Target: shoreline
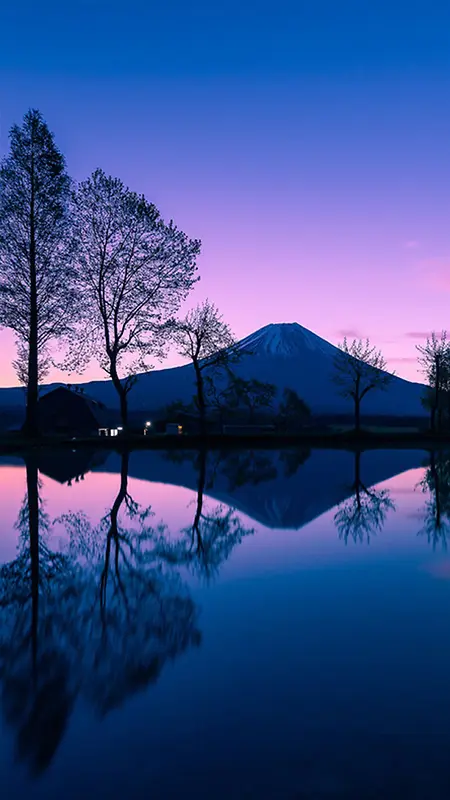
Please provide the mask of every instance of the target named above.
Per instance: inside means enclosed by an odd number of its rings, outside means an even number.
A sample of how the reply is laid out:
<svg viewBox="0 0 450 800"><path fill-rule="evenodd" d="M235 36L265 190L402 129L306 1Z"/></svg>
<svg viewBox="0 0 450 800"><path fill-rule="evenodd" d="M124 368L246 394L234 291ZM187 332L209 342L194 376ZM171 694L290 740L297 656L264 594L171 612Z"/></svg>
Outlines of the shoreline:
<svg viewBox="0 0 450 800"><path fill-rule="evenodd" d="M202 436L195 434L170 435L166 434L157 434L147 437L140 435L125 435L118 437L63 437L43 436L36 439L29 439L19 435L0 436L0 454L36 449L59 449L63 450L84 448L115 451L130 450L160 450L177 449L181 450L220 449L266 449L301 448L365 450L372 449L418 449L429 450L450 448L450 432L435 434L428 431L414 433L408 432L383 432L378 433L363 431L357 435L353 432L337 433L304 432L300 434L279 434L275 433L254 435L250 434L233 435L213 434Z"/></svg>

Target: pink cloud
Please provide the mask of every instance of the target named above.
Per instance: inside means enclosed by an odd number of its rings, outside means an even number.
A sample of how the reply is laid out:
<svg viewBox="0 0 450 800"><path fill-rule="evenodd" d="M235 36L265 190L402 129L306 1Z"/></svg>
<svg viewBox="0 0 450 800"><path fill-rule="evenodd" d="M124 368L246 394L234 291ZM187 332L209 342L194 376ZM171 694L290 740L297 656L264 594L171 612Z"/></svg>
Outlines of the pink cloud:
<svg viewBox="0 0 450 800"><path fill-rule="evenodd" d="M404 357L392 357L388 360L398 363L413 363L417 362L417 358L413 357L406 356Z"/></svg>
<svg viewBox="0 0 450 800"><path fill-rule="evenodd" d="M413 240L408 240L404 243L404 247L408 249L417 249L419 246L419 242L416 240L415 240L411 239Z"/></svg>
<svg viewBox="0 0 450 800"><path fill-rule="evenodd" d="M412 332L407 332L403 335L408 338L419 339L425 339L429 337L430 336L430 332L417 331L410 331Z"/></svg>
<svg viewBox="0 0 450 800"><path fill-rule="evenodd" d="M348 328L350 329L341 329L337 331L336 332L338 336L342 338L353 339L357 339L362 338L360 332L356 329Z"/></svg>

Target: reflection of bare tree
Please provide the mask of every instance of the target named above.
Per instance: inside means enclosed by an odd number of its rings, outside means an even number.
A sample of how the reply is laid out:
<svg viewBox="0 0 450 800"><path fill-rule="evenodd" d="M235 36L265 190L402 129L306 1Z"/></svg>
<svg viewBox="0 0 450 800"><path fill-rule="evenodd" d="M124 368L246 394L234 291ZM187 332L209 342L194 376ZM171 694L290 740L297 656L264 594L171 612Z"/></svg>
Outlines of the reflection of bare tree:
<svg viewBox="0 0 450 800"><path fill-rule="evenodd" d="M175 658L189 646L200 643L196 608L179 575L156 556L156 532L148 525L149 509L140 509L128 493L128 454L123 454L119 492L110 510L95 528L83 513L63 515L57 522L64 525L69 535L67 547L60 553L51 550L48 541L50 522L40 497L37 463L33 456L26 457L27 494L18 518L19 551L16 559L0 568L0 679L2 686L2 707L6 720L17 732L18 757L29 762L33 772L40 772L49 765L63 735L75 699L80 693L102 714L124 701L126 697L156 680L167 661Z"/></svg>
<svg viewBox="0 0 450 800"><path fill-rule="evenodd" d="M276 479L278 473L276 465L274 462L274 454L260 451L242 450L236 450L228 453L223 459L221 472L226 476L229 482L229 489L232 491L247 484L256 485L262 482Z"/></svg>
<svg viewBox="0 0 450 800"><path fill-rule="evenodd" d="M365 541L370 544L370 537L382 530L388 511L395 510L395 506L390 497L389 491L385 489L381 490L366 487L361 478L361 451L355 451L354 458L354 481L352 487L353 496L348 500L340 504L334 516L334 522L338 530L339 536L346 544L350 537L356 543Z"/></svg>
<svg viewBox="0 0 450 800"><path fill-rule="evenodd" d="M160 536L158 550L160 556L170 563L187 566L206 579L211 578L218 570L221 564L227 560L235 546L241 542L243 537L253 533L253 529L247 528L243 525L237 513L232 509L226 508L220 504L211 509L206 506L205 497L205 489L213 484L213 478L210 474L207 484L207 451L202 449L198 454L197 466L198 470L197 496L194 516L192 524L182 529L180 537L173 541L168 541L164 535Z"/></svg>
<svg viewBox="0 0 450 800"><path fill-rule="evenodd" d="M64 732L73 701L73 690L70 685L70 652L75 643L70 638L72 631L70 625L66 625L66 614L72 602L73 572L68 558L51 551L46 541L49 530L49 520L44 511L40 496L36 458L31 454L26 460L27 494L20 510L16 526L19 532L18 557L0 568L0 605L2 612L0 635L0 679L2 683L2 707L7 722L17 730L17 748L19 758L29 761L32 772L40 772L48 766Z"/></svg>
<svg viewBox="0 0 450 800"><path fill-rule="evenodd" d="M447 550L447 537L450 531L450 459L448 454L431 452L430 465L426 470L423 478L419 485L423 492L430 494L425 503L423 528L419 531L419 535L425 535L429 543L435 548L440 543L443 549Z"/></svg>
<svg viewBox="0 0 450 800"><path fill-rule="evenodd" d="M61 518L69 533L69 551L72 558L83 567L86 578L84 605L82 613L83 625L89 646L85 650L83 669L84 690L98 710L103 713L118 705L130 694L157 680L166 661L175 658L190 645L199 643L200 635L196 626L197 616L195 606L177 573L164 567L155 550L156 532L147 522L152 510L139 508L128 493L128 452L122 455L120 488L111 509L94 529L84 514L68 514Z"/></svg>

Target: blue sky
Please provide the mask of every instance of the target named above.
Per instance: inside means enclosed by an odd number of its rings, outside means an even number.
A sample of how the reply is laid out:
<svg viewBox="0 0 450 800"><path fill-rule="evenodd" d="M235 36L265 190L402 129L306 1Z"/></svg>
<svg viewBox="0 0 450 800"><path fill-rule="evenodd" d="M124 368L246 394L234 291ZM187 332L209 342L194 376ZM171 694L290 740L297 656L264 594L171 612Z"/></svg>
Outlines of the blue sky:
<svg viewBox="0 0 450 800"><path fill-rule="evenodd" d="M208 296L217 302L239 338L272 321L297 321L335 343L345 331L372 338L385 352L389 365L405 376L417 377L413 333L422 335L447 326L450 295L450 7L440 3L338 1L227 3L34 2L27 1L0 9L0 154L7 152L9 127L32 105L44 113L75 179L82 179L99 165L145 195L190 235L202 239L201 278L190 303ZM11 366L12 338L0 331L0 382L4 385L15 381Z"/></svg>

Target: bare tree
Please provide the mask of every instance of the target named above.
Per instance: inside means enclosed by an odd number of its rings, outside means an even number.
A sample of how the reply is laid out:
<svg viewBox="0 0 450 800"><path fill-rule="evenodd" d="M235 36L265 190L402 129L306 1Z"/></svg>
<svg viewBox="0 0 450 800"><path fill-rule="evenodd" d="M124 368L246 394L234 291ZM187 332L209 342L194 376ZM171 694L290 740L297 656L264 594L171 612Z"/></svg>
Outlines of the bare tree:
<svg viewBox="0 0 450 800"><path fill-rule="evenodd" d="M354 404L355 430L360 432L360 411L361 401L370 391L379 390L385 390L395 374L386 372L386 362L380 350L370 345L369 340L354 339L349 345L346 338L338 346L341 352L335 358L335 372L333 379L339 388L339 393L344 397L351 398Z"/></svg>
<svg viewBox="0 0 450 800"><path fill-rule="evenodd" d="M429 389L427 394L423 399L425 404L430 410L431 419L430 420L431 428L434 432L439 425L445 399L450 388L450 343L447 338L447 332L443 329L439 337L434 331L428 338L425 345L416 345L419 355L418 360L423 373L426 377ZM438 425L435 424L438 419Z"/></svg>
<svg viewBox="0 0 450 800"><path fill-rule="evenodd" d="M206 407L204 374L205 370L212 370L220 368L225 368L239 357L235 339L229 327L224 321L216 306L208 300L188 312L184 319L172 322L171 328L173 337L179 354L192 361L195 373L198 406L200 421L200 429L203 436L206 431Z"/></svg>
<svg viewBox="0 0 450 800"><path fill-rule="evenodd" d="M38 110L30 110L25 116L21 126L14 125L10 134L10 152L0 165L0 324L13 330L17 340L18 354L14 365L20 379L27 387L26 419L25 428L28 435L35 436L38 430L37 404L38 400L38 384L50 367L48 344L66 333L75 309L72 280L73 240L69 213L70 181L66 171L64 158L55 145L53 136Z"/></svg>
<svg viewBox="0 0 450 800"><path fill-rule="evenodd" d="M126 426L128 417L128 395L136 379L136 371L149 369L148 357L161 357L163 324L178 308L196 281L196 258L200 251L200 241L190 239L172 223L164 223L156 207L124 186L121 180L106 176L102 170L96 170L90 178L78 186L74 200L80 246L79 250L77 282L86 330L90 332L85 341L84 355L97 360L110 378L119 396L122 421Z"/></svg>

